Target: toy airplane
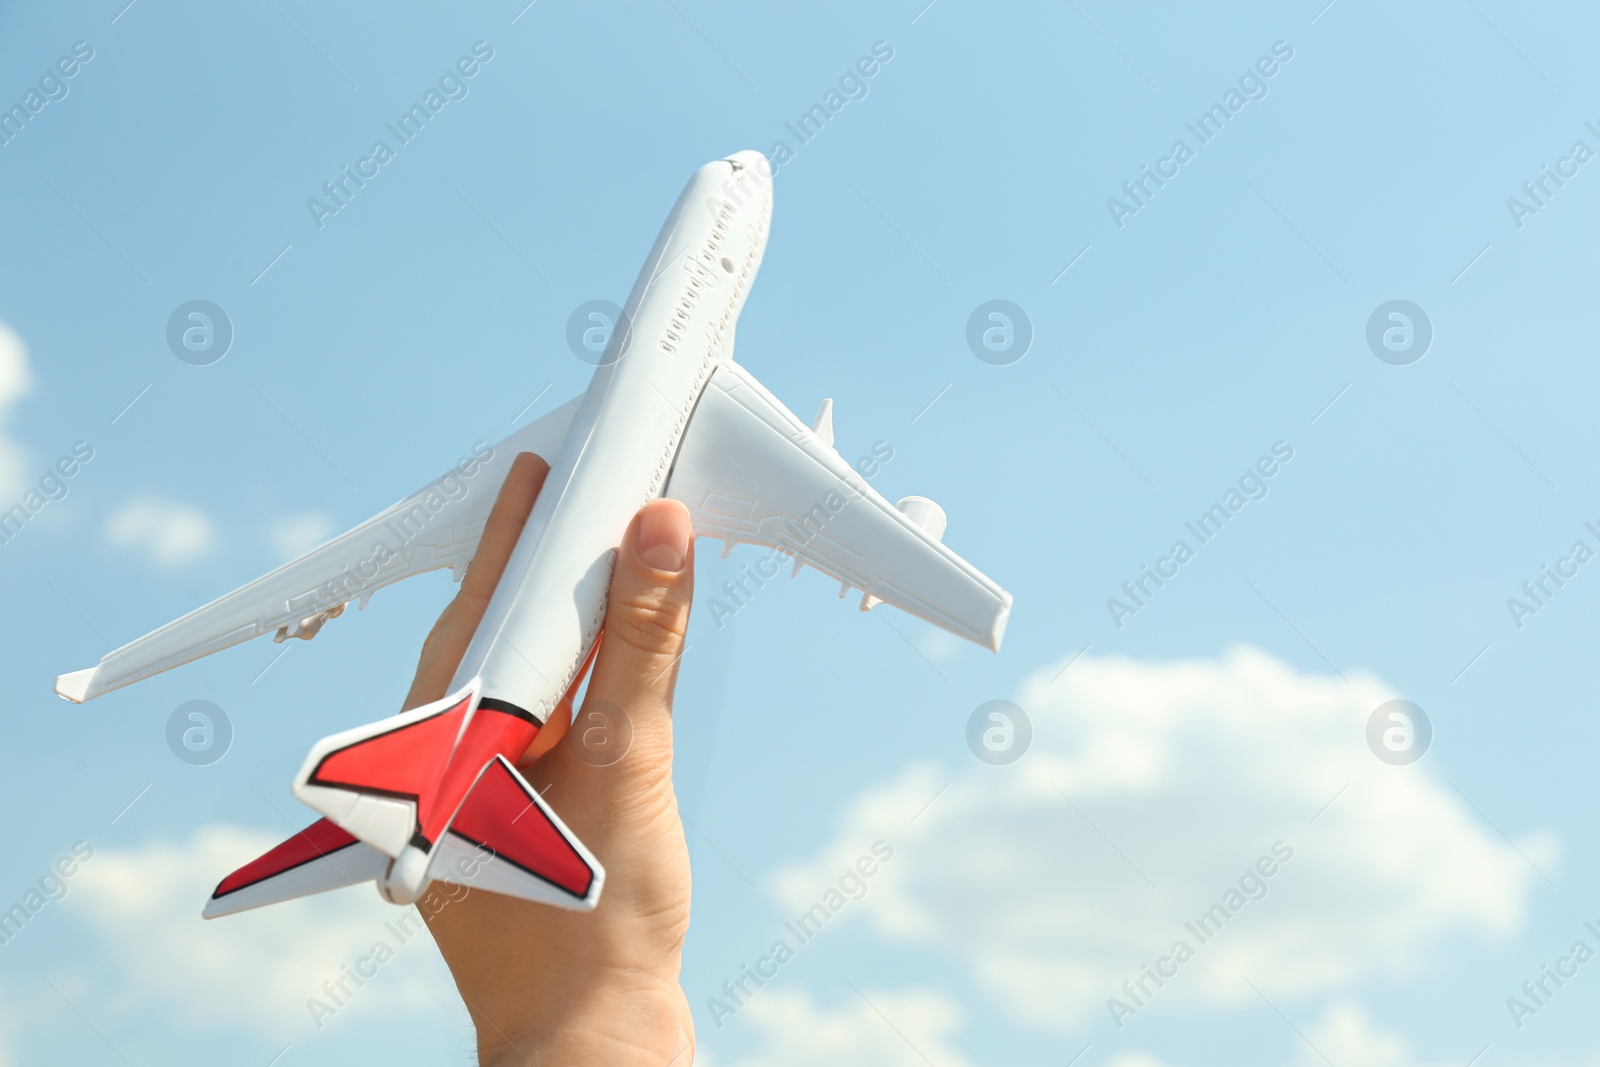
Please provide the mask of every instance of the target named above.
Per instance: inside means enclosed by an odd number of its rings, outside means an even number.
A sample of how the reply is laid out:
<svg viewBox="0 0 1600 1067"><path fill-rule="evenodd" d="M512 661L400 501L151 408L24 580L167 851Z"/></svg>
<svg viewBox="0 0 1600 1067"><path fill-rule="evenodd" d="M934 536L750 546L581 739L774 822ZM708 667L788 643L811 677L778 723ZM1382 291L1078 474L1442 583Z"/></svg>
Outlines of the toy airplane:
<svg viewBox="0 0 1600 1067"><path fill-rule="evenodd" d="M445 699L376 723L333 735L316 743L294 782L293 794L325 817L223 880L202 912L208 918L372 879L391 903L413 903L435 878L574 909L595 907L605 872L515 768L537 732L583 677L603 624L615 552L637 508L663 494L687 505L697 536L774 548L837 579L863 592L862 611L886 602L997 651L1008 619L1012 596L940 543L947 521L937 503L915 496L890 505L832 447L832 401L807 427L732 359L736 322L762 258L771 216L771 169L760 152L745 151L700 167L683 191L654 244L586 393L520 430L386 511L271 573L105 656L96 667L58 677L56 693L77 703L263 634L310 639L352 599L364 604L379 587L446 565L461 579L513 457L526 450L544 456L552 468Z"/></svg>

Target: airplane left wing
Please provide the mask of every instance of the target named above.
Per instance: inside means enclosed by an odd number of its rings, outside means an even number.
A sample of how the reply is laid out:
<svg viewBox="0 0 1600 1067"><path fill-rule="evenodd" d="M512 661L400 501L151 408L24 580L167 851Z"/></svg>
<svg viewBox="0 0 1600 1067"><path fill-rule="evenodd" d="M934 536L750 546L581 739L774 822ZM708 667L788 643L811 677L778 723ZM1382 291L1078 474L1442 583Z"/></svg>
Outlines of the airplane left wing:
<svg viewBox="0 0 1600 1067"><path fill-rule="evenodd" d="M1012 602L1011 595L940 542L946 519L938 504L920 497L907 497L895 506L875 491L832 446L831 404L825 402L814 427L807 427L740 366L728 361L713 372L695 407L664 491L689 508L697 535L723 539L728 550L743 542L780 550L800 565L811 565L841 582L841 597L852 587L863 591L862 611L886 602L993 650L999 649Z"/></svg>
<svg viewBox="0 0 1600 1067"><path fill-rule="evenodd" d="M517 454L527 450L552 460L564 440L579 401L575 399L509 435L476 461L477 469L469 478L455 468L367 521L276 570L104 656L95 667L60 676L55 684L58 695L77 703L275 630L278 642L290 637L310 638L353 599L364 605L375 590L417 574L448 566L459 580L471 559L493 503Z"/></svg>

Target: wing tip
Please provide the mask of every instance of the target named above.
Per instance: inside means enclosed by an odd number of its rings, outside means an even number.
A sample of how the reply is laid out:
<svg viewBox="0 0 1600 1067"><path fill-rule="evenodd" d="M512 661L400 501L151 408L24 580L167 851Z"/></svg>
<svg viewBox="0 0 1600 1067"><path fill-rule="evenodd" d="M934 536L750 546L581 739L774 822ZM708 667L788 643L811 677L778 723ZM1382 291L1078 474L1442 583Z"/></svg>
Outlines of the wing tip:
<svg viewBox="0 0 1600 1067"><path fill-rule="evenodd" d="M996 614L990 630L988 647L992 652L999 653L1008 624L1014 597L1009 592L1001 590L1001 605Z"/></svg>
<svg viewBox="0 0 1600 1067"><path fill-rule="evenodd" d="M71 702L80 704L89 699L98 667L95 667L57 676L54 688L57 695Z"/></svg>
<svg viewBox="0 0 1600 1067"><path fill-rule="evenodd" d="M592 877L588 891L582 899L575 901L569 910L580 912L591 912L595 910L599 902L605 882L605 869L598 861L594 861L591 867Z"/></svg>
<svg viewBox="0 0 1600 1067"><path fill-rule="evenodd" d="M239 892L248 886L238 887L234 890L225 892L223 887L239 872L235 871L220 881L208 898L201 912L201 919L210 920L258 907L260 903L250 903L248 896Z"/></svg>

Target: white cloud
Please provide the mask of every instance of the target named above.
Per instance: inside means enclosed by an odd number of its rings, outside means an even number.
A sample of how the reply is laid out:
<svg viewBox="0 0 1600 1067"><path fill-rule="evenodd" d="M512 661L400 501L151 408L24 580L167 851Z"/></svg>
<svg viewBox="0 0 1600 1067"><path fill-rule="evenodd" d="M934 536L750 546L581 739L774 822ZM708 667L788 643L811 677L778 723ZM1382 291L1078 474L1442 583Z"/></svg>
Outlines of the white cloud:
<svg viewBox="0 0 1600 1067"><path fill-rule="evenodd" d="M1362 1067L1444 1067L1460 1061L1436 1061L1426 1064L1414 1055L1405 1037L1377 1028L1361 1006L1343 1000L1328 1007L1318 1021L1304 1028L1302 1036L1294 1037L1292 1054L1286 1067L1325 1067L1329 1064L1358 1064ZM1105 1067L1179 1067L1142 1051L1129 1051L1114 1057Z"/></svg>
<svg viewBox="0 0 1600 1067"><path fill-rule="evenodd" d="M1303 1037L1294 1038L1294 1050L1286 1067L1325 1067L1329 1064L1358 1064L1362 1067L1445 1067L1453 1061L1439 1061L1426 1065L1414 1056L1409 1044L1403 1037L1377 1028L1359 1005L1343 1001L1330 1006L1316 1023L1304 1028ZM1178 1063L1171 1062L1141 1050L1118 1053L1104 1067L1181 1067Z"/></svg>
<svg viewBox="0 0 1600 1067"><path fill-rule="evenodd" d="M327 540L334 531L334 524L327 515L320 513L304 513L279 519L271 528L271 537L274 550L283 560L294 559Z"/></svg>
<svg viewBox="0 0 1600 1067"><path fill-rule="evenodd" d="M371 952L381 939L395 955L359 988L346 984L350 995L331 1017L320 1018L324 1028L337 1027L360 1015L453 1011L451 998L439 996L450 980L432 940L414 917L403 942L388 925L416 912L387 905L366 884L209 921L199 918L206 897L219 878L278 843L274 836L226 825L208 825L184 843L155 843L135 848L98 850L70 881L70 893L62 905L96 933L104 946L91 967L68 978L105 1016L157 1015L176 1029L246 1027L276 1039L316 1032L309 998L324 997L323 984Z"/></svg>
<svg viewBox="0 0 1600 1067"><path fill-rule="evenodd" d="M1240 1006L1255 1000L1246 978L1276 998L1338 993L1377 975L1403 978L1426 966L1443 938L1506 936L1522 924L1536 872L1430 770L1432 755L1407 768L1382 764L1365 748L1365 722L1375 707L1395 695L1374 678L1306 675L1258 650L1238 647L1221 659L1148 664L1121 657L1083 658L1051 684L1059 666L1046 667L1024 685L1018 700L1033 719L1033 748L1013 766L912 767L855 799L833 841L811 860L781 871L776 885L785 904L798 910L872 841L882 838L896 849L863 900L849 908L887 940L941 949L968 965L978 983L1017 1018L1044 1028L1075 1030L1111 1019L1106 1000L1183 938L1195 955L1139 1005ZM1294 855L1263 882L1265 895L1242 905L1204 944L1185 927L1239 885L1240 876L1280 840ZM1556 839L1542 832L1518 843L1522 852L1549 872L1557 851Z"/></svg>
<svg viewBox="0 0 1600 1067"><path fill-rule="evenodd" d="M217 539L215 526L205 513L191 506L149 497L138 497L129 501L109 518L105 531L107 541L116 547L142 551L154 562L164 567L174 567L201 557L214 549Z"/></svg>
<svg viewBox="0 0 1600 1067"><path fill-rule="evenodd" d="M966 1019L962 1008L939 993L923 987L891 992L867 992L871 1006L853 997L831 1007L820 1005L804 990L771 991L753 999L737 1018L754 1028L762 1047L753 1057L739 1059L727 1067L809 1067L822 1062L834 1067L925 1067L929 1062L945 1067L966 1067L973 1062L952 1045L951 1038L963 1031ZM1452 1061L1420 1060L1404 1037L1377 1027L1359 1004L1341 1000L1327 1007L1317 1021L1303 1027L1304 1038L1294 1037L1291 1052L1281 1067L1327 1067L1328 1063L1369 1067L1447 1067ZM1187 1060L1171 1060L1142 1049L1134 1048L1111 1052L1103 1067L1187 1067ZM1560 1059L1563 1065L1600 1063L1600 1056ZM711 1067L711 1056L696 1055L697 1067ZM715 1067L724 1067L720 1055Z"/></svg>
<svg viewBox="0 0 1600 1067"><path fill-rule="evenodd" d="M14 1055L15 1036L21 1033L22 1012L19 1007L23 999L19 990L14 987L0 985L0 1067L13 1067L21 1061Z"/></svg>
<svg viewBox="0 0 1600 1067"><path fill-rule="evenodd" d="M0 499L8 504L26 489L26 454L21 446L2 434L12 406L31 389L32 380L27 358L27 350L21 338L5 322L0 322Z"/></svg>
<svg viewBox="0 0 1600 1067"><path fill-rule="evenodd" d="M1178 1066L1141 1051L1120 1053L1107 1062L1105 1067L1176 1067Z"/></svg>
<svg viewBox="0 0 1600 1067"><path fill-rule="evenodd" d="M1364 1067L1423 1067L1403 1037L1377 1029L1358 1005L1341 1002L1328 1007L1320 1021L1306 1030L1306 1042L1299 1042L1299 1052L1294 1062L1295 1067L1326 1067L1327 1060L1337 1064L1360 1064ZM1447 1067L1442 1060L1436 1067Z"/></svg>
<svg viewBox="0 0 1600 1067"><path fill-rule="evenodd" d="M917 638L916 645L923 655L931 660L942 662L951 660L966 650L964 643L948 631L928 625Z"/></svg>
<svg viewBox="0 0 1600 1067"><path fill-rule="evenodd" d="M944 1067L972 1067L973 1063L950 1043L951 1036L962 1029L966 1019L960 1006L939 993L920 989L893 991L867 989L832 1008L818 1004L806 990L770 990L751 1000L736 1018L758 1032L764 1048L752 1058L741 1058L729 1067L864 1067L926 1067L930 1061ZM706 1067L711 1057L697 1053L695 1064Z"/></svg>

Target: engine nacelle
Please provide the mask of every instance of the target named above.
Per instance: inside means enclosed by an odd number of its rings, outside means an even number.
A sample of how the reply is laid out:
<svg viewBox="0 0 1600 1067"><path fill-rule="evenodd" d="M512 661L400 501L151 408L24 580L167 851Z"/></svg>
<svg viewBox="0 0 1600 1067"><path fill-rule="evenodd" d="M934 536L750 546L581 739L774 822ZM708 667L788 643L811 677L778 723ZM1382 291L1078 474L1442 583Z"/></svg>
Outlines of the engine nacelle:
<svg viewBox="0 0 1600 1067"><path fill-rule="evenodd" d="M941 506L931 499L919 496L907 496L899 501L896 506L898 510L936 541L942 541L942 537L947 528L947 516Z"/></svg>

